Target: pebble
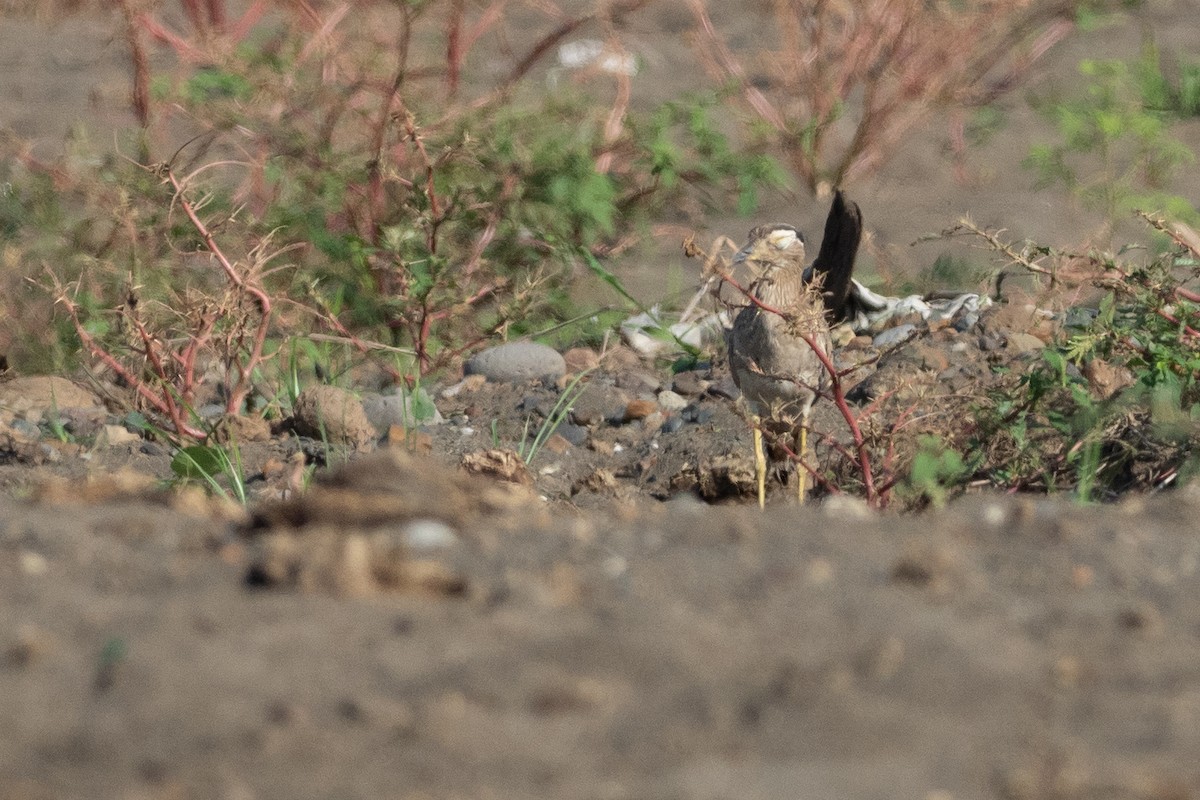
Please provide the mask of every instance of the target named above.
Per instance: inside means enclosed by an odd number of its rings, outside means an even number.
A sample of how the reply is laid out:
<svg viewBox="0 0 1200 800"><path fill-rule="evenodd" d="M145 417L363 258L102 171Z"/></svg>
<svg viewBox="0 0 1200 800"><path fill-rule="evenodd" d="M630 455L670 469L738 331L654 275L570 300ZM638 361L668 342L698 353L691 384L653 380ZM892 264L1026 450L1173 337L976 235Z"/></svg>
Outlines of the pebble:
<svg viewBox="0 0 1200 800"><path fill-rule="evenodd" d="M625 408L623 421L627 422L646 418L657 411L657 403L651 400L640 399L636 399L629 402Z"/></svg>
<svg viewBox="0 0 1200 800"><path fill-rule="evenodd" d="M915 335L916 327L913 323L907 323L886 330L876 335L872 341L872 345L876 347L881 348L902 343Z"/></svg>
<svg viewBox="0 0 1200 800"><path fill-rule="evenodd" d="M696 371L688 370L675 375L672 382L672 388L674 392L684 396L694 396L702 394L707 390L711 383L700 376Z"/></svg>
<svg viewBox="0 0 1200 800"><path fill-rule="evenodd" d="M566 363L562 355L549 346L531 342L511 342L482 350L464 364L464 374L469 375L482 375L492 382L505 383L518 383L541 379L556 382L566 374Z"/></svg>
<svg viewBox="0 0 1200 800"><path fill-rule="evenodd" d="M568 442L575 446L581 446L587 441L588 435L588 429L584 426L567 422L563 422L556 428L555 433L559 435Z"/></svg>
<svg viewBox="0 0 1200 800"><path fill-rule="evenodd" d="M364 412L377 431L385 431L394 425L410 428L425 425L439 425L445 421L426 391L419 388L412 392L398 391L392 394L364 393L361 399Z"/></svg>
<svg viewBox="0 0 1200 800"><path fill-rule="evenodd" d="M1024 353L1028 352L1039 351L1045 348L1045 343L1040 339L1032 334L1024 333L1010 333L1007 337L1007 348L1018 353Z"/></svg>
<svg viewBox="0 0 1200 800"><path fill-rule="evenodd" d="M458 543L458 535L450 525L440 520L432 519L417 519L407 523L402 532L402 540L407 547L416 550L426 550L443 548L452 546Z"/></svg>
<svg viewBox="0 0 1200 800"><path fill-rule="evenodd" d="M599 357L591 348L581 347L577 347L567 350L562 356L568 372L577 373L593 370L599 367L600 361Z"/></svg>
<svg viewBox="0 0 1200 800"><path fill-rule="evenodd" d="M325 438L336 444L345 444L358 448L363 448L373 443L379 435L368 418L359 399L350 391L339 387L327 385L314 385L301 392L293 410L293 423L297 433L318 440Z"/></svg>
<svg viewBox="0 0 1200 800"><path fill-rule="evenodd" d="M657 396L657 401L660 408L666 412L679 411L688 405L687 399L673 391L669 390L662 390Z"/></svg>
<svg viewBox="0 0 1200 800"><path fill-rule="evenodd" d="M97 446L106 447L112 447L140 442L141 436L135 433L131 433L122 425L107 424L102 426L96 440Z"/></svg>
<svg viewBox="0 0 1200 800"><path fill-rule="evenodd" d="M660 430L664 433L676 433L683 427L684 421L682 417L674 414L665 421Z"/></svg>

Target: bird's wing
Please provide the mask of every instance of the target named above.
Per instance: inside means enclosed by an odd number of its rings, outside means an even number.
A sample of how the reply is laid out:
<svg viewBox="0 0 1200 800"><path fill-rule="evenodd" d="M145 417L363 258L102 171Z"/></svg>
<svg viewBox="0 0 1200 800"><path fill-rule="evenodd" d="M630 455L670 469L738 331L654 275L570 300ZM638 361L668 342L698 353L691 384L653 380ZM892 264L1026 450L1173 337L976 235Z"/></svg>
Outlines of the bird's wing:
<svg viewBox="0 0 1200 800"><path fill-rule="evenodd" d="M847 199L842 191L837 190L826 222L820 250L811 268L814 279L821 280L822 292L827 315L831 323L841 322L846 316L854 265L862 235L862 219L860 210L856 203Z"/></svg>

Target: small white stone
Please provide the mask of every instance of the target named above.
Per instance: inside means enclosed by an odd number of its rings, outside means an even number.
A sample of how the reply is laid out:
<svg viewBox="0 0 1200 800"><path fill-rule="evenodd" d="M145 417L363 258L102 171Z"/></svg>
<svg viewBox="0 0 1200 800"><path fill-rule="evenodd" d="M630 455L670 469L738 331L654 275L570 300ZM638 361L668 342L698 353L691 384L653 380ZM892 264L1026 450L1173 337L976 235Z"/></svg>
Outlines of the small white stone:
<svg viewBox="0 0 1200 800"><path fill-rule="evenodd" d="M416 519L405 526L402 534L405 545L416 550L426 550L452 546L458 542L458 535L450 525L440 520L430 519Z"/></svg>
<svg viewBox="0 0 1200 800"><path fill-rule="evenodd" d="M32 576L39 576L44 574L48 571L49 563L47 559L41 554L34 551L24 550L20 554L19 559L20 569L24 574Z"/></svg>
<svg viewBox="0 0 1200 800"><path fill-rule="evenodd" d="M986 506L983 510L983 521L988 525L994 528L999 527L1007 521L1008 517L1008 513L1005 507L999 503L993 503Z"/></svg>

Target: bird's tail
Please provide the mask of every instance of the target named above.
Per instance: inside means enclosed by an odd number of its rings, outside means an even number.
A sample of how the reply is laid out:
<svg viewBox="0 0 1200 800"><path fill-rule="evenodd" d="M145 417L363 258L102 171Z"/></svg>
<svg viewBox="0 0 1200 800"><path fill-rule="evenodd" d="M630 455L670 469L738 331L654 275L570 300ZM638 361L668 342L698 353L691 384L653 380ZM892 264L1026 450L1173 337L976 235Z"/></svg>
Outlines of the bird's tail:
<svg viewBox="0 0 1200 800"><path fill-rule="evenodd" d="M857 204L847 198L839 188L835 193L832 205L826 221L821 247L812 267L813 279L820 282L827 318L831 324L840 322L846 318L853 270L862 235L862 215Z"/></svg>

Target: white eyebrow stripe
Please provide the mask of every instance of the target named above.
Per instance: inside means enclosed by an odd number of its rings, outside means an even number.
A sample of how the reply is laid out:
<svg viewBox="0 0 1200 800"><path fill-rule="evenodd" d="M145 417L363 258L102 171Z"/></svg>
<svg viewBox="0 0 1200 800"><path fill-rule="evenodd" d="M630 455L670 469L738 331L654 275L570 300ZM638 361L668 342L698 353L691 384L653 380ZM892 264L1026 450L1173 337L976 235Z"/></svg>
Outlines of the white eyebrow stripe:
<svg viewBox="0 0 1200 800"><path fill-rule="evenodd" d="M768 234L768 240L772 245L778 249L785 249L794 244L797 240L797 235L795 231L784 229L779 229Z"/></svg>

